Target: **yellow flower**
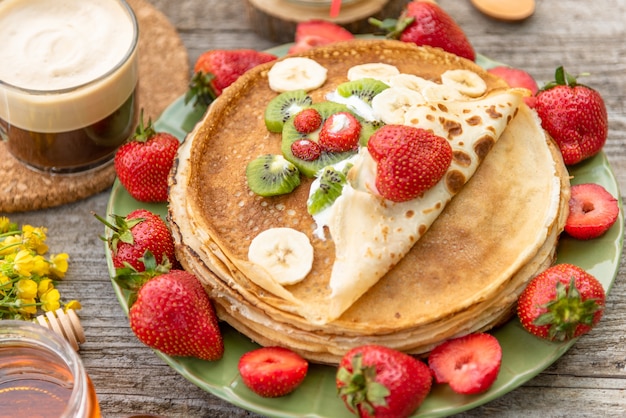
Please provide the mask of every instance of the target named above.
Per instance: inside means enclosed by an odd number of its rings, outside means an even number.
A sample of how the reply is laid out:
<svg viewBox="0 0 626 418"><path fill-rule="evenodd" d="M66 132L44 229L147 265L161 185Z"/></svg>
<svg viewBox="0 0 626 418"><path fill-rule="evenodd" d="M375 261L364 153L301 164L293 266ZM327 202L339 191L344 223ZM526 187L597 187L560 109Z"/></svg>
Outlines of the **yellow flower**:
<svg viewBox="0 0 626 418"><path fill-rule="evenodd" d="M32 273L42 276L49 274L50 268L48 261L42 256L41 255L37 255L33 257L33 264Z"/></svg>
<svg viewBox="0 0 626 418"><path fill-rule="evenodd" d="M51 279L43 279L39 282L37 292L39 296L40 297L49 290L54 288L54 286Z"/></svg>
<svg viewBox="0 0 626 418"><path fill-rule="evenodd" d="M0 244L0 256L4 256L12 254L16 252L20 248L18 247L21 243L21 237L18 235L12 235L5 238Z"/></svg>
<svg viewBox="0 0 626 418"><path fill-rule="evenodd" d="M59 300L60 298L60 294L58 290L53 288L49 290L40 296L40 300L42 304L42 309L45 311L53 311L60 308L60 304Z"/></svg>
<svg viewBox="0 0 626 418"><path fill-rule="evenodd" d="M45 243L47 229L43 227L36 228L29 225L24 225L22 229L24 245L28 248L34 250L38 254L44 254L48 251L48 247Z"/></svg>
<svg viewBox="0 0 626 418"><path fill-rule="evenodd" d="M50 273L59 278L63 278L68 269L68 261L69 255L66 253L59 253L61 254L53 255L50 259L50 265L49 267Z"/></svg>
<svg viewBox="0 0 626 418"><path fill-rule="evenodd" d="M15 256L13 263L13 270L21 276L30 277L31 273L35 266L34 258L29 251L25 250L20 250Z"/></svg>
<svg viewBox="0 0 626 418"><path fill-rule="evenodd" d="M4 274L0 273L0 291L6 290L10 290L12 287L12 282L10 278Z"/></svg>
<svg viewBox="0 0 626 418"><path fill-rule="evenodd" d="M0 216L0 233L8 232L12 226L9 218L4 216Z"/></svg>
<svg viewBox="0 0 626 418"><path fill-rule="evenodd" d="M36 282L30 279L19 279L15 285L16 289L18 298L23 299L31 299L37 296L38 287Z"/></svg>
<svg viewBox="0 0 626 418"><path fill-rule="evenodd" d="M82 306L78 300L72 300L68 302L67 302L64 307L64 311L66 312L71 309L76 310L78 310L82 308Z"/></svg>
<svg viewBox="0 0 626 418"><path fill-rule="evenodd" d="M21 298L16 300L19 312L25 314L35 314L37 313L37 309L36 302L34 298Z"/></svg>

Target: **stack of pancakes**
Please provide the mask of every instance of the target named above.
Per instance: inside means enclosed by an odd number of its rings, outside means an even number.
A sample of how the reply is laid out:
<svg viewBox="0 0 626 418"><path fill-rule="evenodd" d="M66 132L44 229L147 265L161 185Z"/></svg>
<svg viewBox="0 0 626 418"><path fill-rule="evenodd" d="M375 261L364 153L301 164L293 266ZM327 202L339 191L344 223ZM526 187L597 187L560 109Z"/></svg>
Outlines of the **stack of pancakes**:
<svg viewBox="0 0 626 418"><path fill-rule="evenodd" d="M314 311L328 309L328 283L334 260L333 239L321 240L314 235L315 224L306 207L311 179L307 179L291 194L266 198L253 194L246 184L245 167L250 160L267 153L280 154L280 135L268 132L263 121L267 103L278 94L269 89L267 74L273 63L266 64L249 71L223 93L181 146L170 181L169 220L176 240L177 256L185 268L197 276L214 302L220 318L261 345L287 346L311 361L335 364L348 349L364 344L380 344L413 354L425 354L444 339L493 328L512 317L517 299L527 282L554 261L558 239L567 215L570 181L558 150L542 129L535 113L523 105L476 172L406 256L336 320L326 323L312 320ZM436 81L446 69L469 69L481 75L491 90L507 85L473 63L437 49L386 40L355 40L301 53L329 69L326 84L309 93L316 103L346 79L347 70L356 64L380 62L397 66L400 71ZM274 227L291 227L308 235L315 251L313 268L303 281L285 288L292 297L270 293L250 279L254 268L247 261L248 245L259 232Z"/></svg>

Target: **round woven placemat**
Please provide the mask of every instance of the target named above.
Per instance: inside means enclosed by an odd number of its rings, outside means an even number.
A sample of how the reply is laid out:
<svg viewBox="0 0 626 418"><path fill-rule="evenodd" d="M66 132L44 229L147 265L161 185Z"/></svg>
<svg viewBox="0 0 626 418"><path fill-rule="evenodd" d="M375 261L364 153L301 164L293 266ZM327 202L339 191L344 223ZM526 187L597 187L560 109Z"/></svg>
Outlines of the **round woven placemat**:
<svg viewBox="0 0 626 418"><path fill-rule="evenodd" d="M189 77L189 66L187 52L175 29L165 15L143 0L127 0L136 14L140 30L139 43L139 78L138 99L146 120L149 116L154 120L169 104L185 92ZM111 186L115 178L114 165L109 164L97 170L80 174L64 175L52 175L36 172L27 168L11 156L4 143L0 142L0 212L16 212L40 209L61 205L82 199L102 191ZM167 56L167 66L160 62Z"/></svg>

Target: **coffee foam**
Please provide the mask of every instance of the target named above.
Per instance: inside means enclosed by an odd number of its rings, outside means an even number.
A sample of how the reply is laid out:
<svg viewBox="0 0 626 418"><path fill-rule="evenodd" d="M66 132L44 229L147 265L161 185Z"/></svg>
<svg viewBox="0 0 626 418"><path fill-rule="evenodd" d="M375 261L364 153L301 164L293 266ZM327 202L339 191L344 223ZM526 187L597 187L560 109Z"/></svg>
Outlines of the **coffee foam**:
<svg viewBox="0 0 626 418"><path fill-rule="evenodd" d="M6 40L0 50L0 62L12 64L0 67L0 118L17 127L38 132L61 132L81 128L99 121L112 113L124 103L136 87L138 76L136 53L138 32L137 25L131 10L125 2L113 0L5 0L0 3L0 39Z"/></svg>

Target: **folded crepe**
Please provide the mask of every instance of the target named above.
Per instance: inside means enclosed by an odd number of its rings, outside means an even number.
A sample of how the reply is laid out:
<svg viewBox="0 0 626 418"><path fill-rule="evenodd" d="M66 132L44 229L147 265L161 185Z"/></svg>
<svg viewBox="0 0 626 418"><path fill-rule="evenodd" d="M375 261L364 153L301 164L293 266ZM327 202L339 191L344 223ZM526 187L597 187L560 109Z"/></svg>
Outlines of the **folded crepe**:
<svg viewBox="0 0 626 418"><path fill-rule="evenodd" d="M224 93L182 145L170 181L169 219L177 244L177 254L185 268L196 274L214 301L221 318L259 343L287 346L316 362L335 363L346 350L370 340L416 354L428 351L434 344L456 335L491 328L510 317L517 296L528 280L552 262L567 211L570 184L560 154L542 129L536 115L522 103L476 171L401 259L333 320L331 277L338 255L335 239L341 235L341 225L327 229L329 238L321 240L306 207L311 180L306 179L292 194L263 199L248 190L244 173L248 161L263 153L280 153L279 135L267 133L263 120L264 107L276 94L267 85L268 64L250 71ZM353 65L366 62L382 62L397 66L402 73L417 75L436 82L446 69L469 68L485 79L489 92L487 99L507 85L470 62L435 49L391 41L360 40L319 48L304 53L329 69L327 84L309 94L318 102L345 80L347 71ZM290 227L307 234L315 251L313 269L302 282L276 290L260 285L253 265L247 259L247 248L254 237L267 228ZM361 183L357 181L351 187L356 191ZM350 245L345 245L343 251L350 254Z"/></svg>

